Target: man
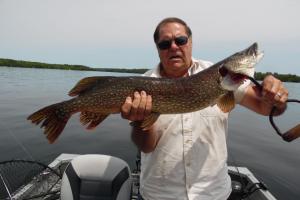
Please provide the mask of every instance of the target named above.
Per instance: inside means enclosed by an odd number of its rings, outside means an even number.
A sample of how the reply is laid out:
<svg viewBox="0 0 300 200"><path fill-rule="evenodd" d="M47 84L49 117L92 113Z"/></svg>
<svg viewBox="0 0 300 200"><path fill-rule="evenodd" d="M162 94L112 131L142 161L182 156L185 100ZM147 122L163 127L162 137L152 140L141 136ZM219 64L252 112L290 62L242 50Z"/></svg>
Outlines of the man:
<svg viewBox="0 0 300 200"><path fill-rule="evenodd" d="M132 139L137 146L142 152L142 158L140 187L142 197L147 200L152 200L156 199L165 200L186 199L223 200L229 197L231 190L231 183L227 168L227 149L226 142L228 113L224 113L216 106L211 106L196 112L190 113L167 115L161 115L157 121L150 127L144 130L137 126L132 127ZM185 22L177 18L166 18L159 23L154 34L154 39L160 59L160 62L155 69L146 72L145 76L175 78L189 76L209 67L212 63L200 60L196 60L192 58L192 32ZM273 105L277 106L277 115L282 113L285 109L288 92L281 81L271 76L267 76L263 81L263 90L261 94L256 87L246 82L235 92L235 101L241 105L246 107L262 115L268 115ZM128 97L122 107L122 117L132 121L139 121L151 113L152 101L152 97L143 91L134 93L134 98Z"/></svg>

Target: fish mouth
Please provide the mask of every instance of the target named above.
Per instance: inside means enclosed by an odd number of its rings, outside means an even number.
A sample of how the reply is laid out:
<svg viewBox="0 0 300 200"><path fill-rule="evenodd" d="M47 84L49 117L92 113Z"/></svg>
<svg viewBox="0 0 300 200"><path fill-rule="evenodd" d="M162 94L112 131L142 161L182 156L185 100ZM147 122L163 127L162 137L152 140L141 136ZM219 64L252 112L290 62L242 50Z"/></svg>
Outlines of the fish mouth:
<svg viewBox="0 0 300 200"><path fill-rule="evenodd" d="M260 61L263 56L264 53L263 52L259 50L258 45L257 43L253 43L252 45L243 51L244 54L248 56L252 56L252 60L256 61L254 62L256 63Z"/></svg>
<svg viewBox="0 0 300 200"><path fill-rule="evenodd" d="M226 77L230 79L234 84L238 84L242 83L247 79L248 79L249 74L248 76L248 74L241 73L237 73L229 70L225 67L221 67L219 70L220 73L223 78Z"/></svg>
<svg viewBox="0 0 300 200"><path fill-rule="evenodd" d="M257 56L259 53L258 48L258 44L257 43L253 43L250 47L248 47L245 51L247 55L252 55Z"/></svg>
<svg viewBox="0 0 300 200"><path fill-rule="evenodd" d="M236 84L243 83L247 78L248 80L248 76L244 74L238 73L234 73L229 71L229 74L228 74L233 82Z"/></svg>
<svg viewBox="0 0 300 200"><path fill-rule="evenodd" d="M235 83L241 83L245 81L249 76L253 76L255 64L259 62L263 56L263 52L259 51L257 42L252 44L252 45L242 51L239 52L234 54L228 58L224 60L219 69L220 75L224 78L229 78Z"/></svg>
<svg viewBox="0 0 300 200"><path fill-rule="evenodd" d="M236 53L220 62L219 72L221 76L221 85L224 89L232 91L235 90L249 78L247 77L249 77L253 76L254 72L254 67L260 60L263 56L263 52L260 52L258 48L258 44L257 43L253 43L252 45L245 49L241 51Z"/></svg>
<svg viewBox="0 0 300 200"><path fill-rule="evenodd" d="M222 78L221 77L220 85L221 85L223 89L230 91L234 91L248 79L248 75L243 73L239 73L231 71L224 67L221 67L219 70L219 72Z"/></svg>

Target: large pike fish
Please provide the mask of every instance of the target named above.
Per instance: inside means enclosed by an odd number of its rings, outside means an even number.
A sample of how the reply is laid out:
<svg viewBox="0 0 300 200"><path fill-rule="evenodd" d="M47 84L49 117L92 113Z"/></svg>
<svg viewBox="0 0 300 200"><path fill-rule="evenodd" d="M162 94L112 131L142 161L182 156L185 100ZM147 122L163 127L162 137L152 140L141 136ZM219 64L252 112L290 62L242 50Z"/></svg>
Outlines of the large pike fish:
<svg viewBox="0 0 300 200"><path fill-rule="evenodd" d="M75 113L80 112L80 120L83 125L87 125L87 129L93 129L105 119L109 115L113 113L118 113L127 96L133 96L134 91L144 91L152 96L153 101L152 112L144 121L140 123L142 128L148 127L156 121L160 114L185 113L199 110L211 105L217 104L223 112L229 112L235 106L233 91L237 89L252 72L255 64L259 61L263 54L258 51L258 45L255 43L243 51L238 52L227 58L196 74L188 77L174 79L164 78L158 78L137 76L121 77L106 76L88 77L81 80L76 85L68 94L74 98L42 108L28 117L34 124L38 124L42 122L41 127L45 129L44 131L50 143L53 143L61 133L69 119Z"/></svg>

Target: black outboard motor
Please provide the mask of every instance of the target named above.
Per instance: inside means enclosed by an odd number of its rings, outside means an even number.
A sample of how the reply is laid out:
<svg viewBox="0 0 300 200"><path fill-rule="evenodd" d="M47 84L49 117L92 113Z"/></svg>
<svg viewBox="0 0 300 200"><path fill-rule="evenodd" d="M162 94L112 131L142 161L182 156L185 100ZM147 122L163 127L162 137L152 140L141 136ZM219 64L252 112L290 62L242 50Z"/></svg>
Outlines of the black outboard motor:
<svg viewBox="0 0 300 200"><path fill-rule="evenodd" d="M118 158L110 156L104 155L89 154L79 156L73 159L67 167L63 175L61 189L61 200L125 200L129 200L131 196L131 173L129 167L126 162Z"/></svg>

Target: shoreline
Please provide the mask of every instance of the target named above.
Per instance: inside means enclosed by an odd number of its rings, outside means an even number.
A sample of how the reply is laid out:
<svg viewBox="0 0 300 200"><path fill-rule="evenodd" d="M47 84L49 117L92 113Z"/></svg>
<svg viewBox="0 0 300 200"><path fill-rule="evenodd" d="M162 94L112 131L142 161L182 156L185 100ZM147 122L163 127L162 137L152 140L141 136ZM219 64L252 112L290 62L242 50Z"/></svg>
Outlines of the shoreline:
<svg viewBox="0 0 300 200"><path fill-rule="evenodd" d="M78 65L60 64L53 64L38 62L26 61L20 60L6 59L0 58L0 67L5 67L26 68L30 68L51 69L67 70L88 71L95 71L108 72L129 73L136 73L140 74L144 73L149 69L145 68L131 68L133 69L127 68L94 68L82 65Z"/></svg>
<svg viewBox="0 0 300 200"><path fill-rule="evenodd" d="M142 74L149 70L148 68L94 68L82 65L57 64L53 64L38 62L26 61L20 60L6 59L0 58L0 67L7 67L26 68L30 68L51 69L67 70L88 71L113 72L120 73L131 73ZM272 75L277 78L284 82L291 82L300 83L300 77L295 74L280 74L276 72L255 72L254 78L259 81L263 80L267 75Z"/></svg>

